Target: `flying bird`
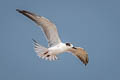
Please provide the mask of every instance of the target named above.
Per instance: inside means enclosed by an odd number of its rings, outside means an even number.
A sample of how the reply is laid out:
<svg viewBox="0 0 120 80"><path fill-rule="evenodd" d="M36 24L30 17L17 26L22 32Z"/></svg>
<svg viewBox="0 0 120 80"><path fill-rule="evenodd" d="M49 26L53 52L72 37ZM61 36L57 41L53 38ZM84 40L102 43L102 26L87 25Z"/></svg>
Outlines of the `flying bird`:
<svg viewBox="0 0 120 80"><path fill-rule="evenodd" d="M57 55L65 52L70 52L75 56L79 58L85 65L88 64L88 54L83 48L79 47L75 47L70 43L66 42L68 43L63 43L60 39L56 26L56 25L46 18L42 16L37 15L31 12L25 10L21 10L17 9L15 10L17 11L30 19L40 26L40 27L43 31L46 36L48 43L48 48L45 47L39 44L37 41L33 39L34 43L34 49L38 56L42 58L43 59L49 60L51 61L56 60L58 59Z"/></svg>

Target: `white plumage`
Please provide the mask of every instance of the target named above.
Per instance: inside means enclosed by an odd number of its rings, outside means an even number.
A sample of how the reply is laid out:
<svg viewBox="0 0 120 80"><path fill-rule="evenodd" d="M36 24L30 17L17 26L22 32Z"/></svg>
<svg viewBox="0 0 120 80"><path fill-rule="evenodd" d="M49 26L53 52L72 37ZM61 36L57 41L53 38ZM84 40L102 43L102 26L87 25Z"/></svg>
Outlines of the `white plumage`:
<svg viewBox="0 0 120 80"><path fill-rule="evenodd" d="M45 34L48 41L48 48L41 46L38 42L33 39L34 43L34 47L35 51L39 57L41 57L43 59L53 61L51 60L56 60L58 59L57 55L65 52L72 52L73 54L74 55L78 57L85 65L88 63L88 55L86 51L82 48L78 47L74 47L71 43L64 43L60 40L57 29L55 25L56 24L54 24L50 21L44 17L43 16L39 16L35 14L25 10L21 10L17 9L15 10L22 14L26 16L36 23L38 24Z"/></svg>

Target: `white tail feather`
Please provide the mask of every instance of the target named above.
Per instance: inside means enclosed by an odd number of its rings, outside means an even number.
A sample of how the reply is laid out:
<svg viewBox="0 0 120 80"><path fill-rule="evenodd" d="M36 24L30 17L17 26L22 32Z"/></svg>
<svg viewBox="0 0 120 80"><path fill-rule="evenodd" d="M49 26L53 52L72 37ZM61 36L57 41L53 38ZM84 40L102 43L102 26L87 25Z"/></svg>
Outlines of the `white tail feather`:
<svg viewBox="0 0 120 80"><path fill-rule="evenodd" d="M50 54L49 55L48 49L42 46L36 41L33 39L34 43L34 47L35 51L39 57L43 59L52 61L53 60L57 60L58 59L56 55Z"/></svg>

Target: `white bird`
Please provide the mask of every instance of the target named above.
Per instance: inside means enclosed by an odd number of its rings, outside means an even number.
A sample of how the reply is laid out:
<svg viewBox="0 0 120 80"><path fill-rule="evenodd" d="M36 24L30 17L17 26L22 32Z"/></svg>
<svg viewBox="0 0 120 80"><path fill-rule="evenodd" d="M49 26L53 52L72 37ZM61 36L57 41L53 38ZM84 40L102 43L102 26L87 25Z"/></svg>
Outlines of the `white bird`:
<svg viewBox="0 0 120 80"><path fill-rule="evenodd" d="M15 10L22 14L26 16L39 25L45 34L48 41L48 48L41 46L37 41L33 40L34 42L34 47L35 51L39 57L42 57L40 58L44 59L52 61L50 60L56 60L58 59L57 55L65 52L72 52L72 54L76 56L86 65L88 62L88 55L86 51L82 48L78 47L74 47L71 43L64 43L60 40L57 29L56 30L56 25L54 24L50 21L44 17L43 16L39 16L35 14L25 10L21 10L17 9Z"/></svg>

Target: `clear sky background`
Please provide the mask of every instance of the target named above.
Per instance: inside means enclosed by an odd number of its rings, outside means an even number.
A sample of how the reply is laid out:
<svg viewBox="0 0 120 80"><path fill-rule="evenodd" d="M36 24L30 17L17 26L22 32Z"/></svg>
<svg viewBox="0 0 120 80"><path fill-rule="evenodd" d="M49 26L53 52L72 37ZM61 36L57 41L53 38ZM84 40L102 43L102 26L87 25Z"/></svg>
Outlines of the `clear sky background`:
<svg viewBox="0 0 120 80"><path fill-rule="evenodd" d="M120 25L120 1L118 0L0 0L0 80L120 80ZM47 42L40 28L36 26L37 25L27 18L15 11L17 9L15 8L28 10L37 14L44 16L54 22L56 25L60 34L61 40L64 42L69 42L73 43L74 46L79 46L84 48L87 50L89 57L89 63L86 67L75 57L70 54L62 54L59 56L59 60L51 62L40 59L39 58L34 51L33 46L32 38L33 38L38 41L42 45L47 46Z"/></svg>

